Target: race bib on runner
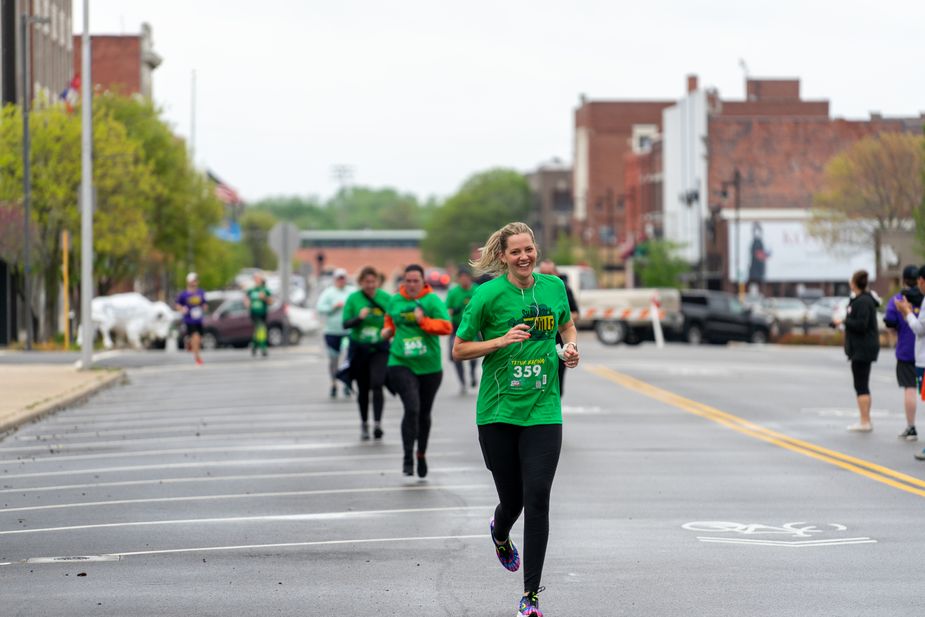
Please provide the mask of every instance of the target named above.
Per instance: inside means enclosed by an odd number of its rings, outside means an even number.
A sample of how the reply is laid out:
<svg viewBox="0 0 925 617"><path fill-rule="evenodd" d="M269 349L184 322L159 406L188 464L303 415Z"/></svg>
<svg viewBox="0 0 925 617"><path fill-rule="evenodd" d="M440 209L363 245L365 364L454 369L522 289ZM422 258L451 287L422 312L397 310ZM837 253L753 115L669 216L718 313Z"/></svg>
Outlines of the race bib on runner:
<svg viewBox="0 0 925 617"><path fill-rule="evenodd" d="M366 326L361 329L360 336L361 340L365 341L374 342L378 340L380 329L374 326Z"/></svg>
<svg viewBox="0 0 925 617"><path fill-rule="evenodd" d="M189 315L191 319L196 320L201 320L203 313L202 308L198 306L189 308Z"/></svg>
<svg viewBox="0 0 925 617"><path fill-rule="evenodd" d="M417 357L425 355L427 352L427 348L426 344L421 337L413 337L404 339L403 344L403 353L404 357Z"/></svg>
<svg viewBox="0 0 925 617"><path fill-rule="evenodd" d="M521 392L544 389L548 382L548 375L547 371L549 363L545 358L536 358L532 359L510 359L508 369L509 386L512 391Z"/></svg>

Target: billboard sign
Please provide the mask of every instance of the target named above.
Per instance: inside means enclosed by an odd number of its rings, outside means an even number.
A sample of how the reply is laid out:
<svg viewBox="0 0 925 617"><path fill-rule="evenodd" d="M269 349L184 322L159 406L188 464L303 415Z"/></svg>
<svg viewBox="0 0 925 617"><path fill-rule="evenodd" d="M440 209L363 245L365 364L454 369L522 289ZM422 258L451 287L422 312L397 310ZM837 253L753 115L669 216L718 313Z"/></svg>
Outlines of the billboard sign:
<svg viewBox="0 0 925 617"><path fill-rule="evenodd" d="M730 219L728 236L729 250L728 276L730 282L760 283L767 282L824 282L847 281L856 270L865 269L870 273L871 281L875 278L875 258L873 246L867 246L862 237L848 233L838 243L832 244L810 233L805 221L740 221L738 242L735 221ZM737 243L739 276L735 276Z"/></svg>

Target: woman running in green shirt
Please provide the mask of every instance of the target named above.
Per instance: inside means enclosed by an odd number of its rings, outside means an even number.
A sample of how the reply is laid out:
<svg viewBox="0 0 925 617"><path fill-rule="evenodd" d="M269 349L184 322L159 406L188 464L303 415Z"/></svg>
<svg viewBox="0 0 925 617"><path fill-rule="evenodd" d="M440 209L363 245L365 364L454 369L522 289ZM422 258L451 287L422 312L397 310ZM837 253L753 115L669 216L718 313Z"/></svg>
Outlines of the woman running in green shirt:
<svg viewBox="0 0 925 617"><path fill-rule="evenodd" d="M348 296L343 311L343 327L350 330L349 342L350 373L357 383L357 398L361 420L361 440L370 439L369 424L369 395L372 390L374 427L373 436L377 440L383 437L381 423L384 405L383 386L385 382L388 356L388 344L381 336L386 308L390 300L389 294L379 288L380 280L378 272L370 265L362 269L358 278L359 290Z"/></svg>
<svg viewBox="0 0 925 617"><path fill-rule="evenodd" d="M425 282L423 268L413 263L405 269L403 283L390 300L382 333L384 339L391 340L388 364L388 380L403 401L404 413L401 428L404 451L403 473L406 477L414 474L414 447L417 443L417 475L422 478L426 477L428 469L425 457L431 424L431 411L436 394L442 380L442 366L439 335L448 335L452 329L445 305Z"/></svg>
<svg viewBox="0 0 925 617"><path fill-rule="evenodd" d="M542 617L537 601L549 532L549 500L562 442L562 420L557 367L560 358L569 369L578 365L577 332L573 324L563 282L557 276L533 273L538 255L533 233L527 224L512 222L490 236L479 259L471 264L477 270L499 275L480 286L464 312L454 343L453 358L458 361L484 357L477 407L478 436L486 466L491 471L500 501L488 526L498 559L504 568L515 572L520 566L520 556L509 535L520 513L524 511L524 553L529 556L524 569L524 592L517 613L524 617ZM555 345L556 332L562 334L562 347Z"/></svg>

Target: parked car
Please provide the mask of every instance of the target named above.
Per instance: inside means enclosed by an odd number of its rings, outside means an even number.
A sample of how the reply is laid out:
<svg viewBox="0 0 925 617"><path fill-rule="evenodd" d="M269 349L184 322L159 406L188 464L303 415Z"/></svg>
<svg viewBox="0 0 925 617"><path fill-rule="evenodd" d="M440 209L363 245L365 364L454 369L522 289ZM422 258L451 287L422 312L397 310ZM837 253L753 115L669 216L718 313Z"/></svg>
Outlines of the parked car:
<svg viewBox="0 0 925 617"><path fill-rule="evenodd" d="M815 301L809 308L809 319L810 323L816 326L828 327L832 322L833 311L840 302L848 300L838 296L826 296Z"/></svg>
<svg viewBox="0 0 925 617"><path fill-rule="evenodd" d="M681 310L684 320L683 335L685 340L691 344L700 344L704 342L721 343L732 341L744 341L763 344L769 340L773 320L767 315L756 313L742 305L734 295L725 292L696 290L681 293Z"/></svg>
<svg viewBox="0 0 925 617"><path fill-rule="evenodd" d="M775 325L780 332L787 332L795 328L808 329L810 319L808 307L800 299L788 297L779 297L775 298L766 298L761 302L762 311L772 318Z"/></svg>
<svg viewBox="0 0 925 617"><path fill-rule="evenodd" d="M253 325L242 296L227 299L210 315L205 318L203 324L204 333L202 339L203 349L213 349L224 346L245 347L252 341ZM289 324L289 345L297 344L301 339L302 333L298 327L292 326L287 317L287 310L283 305L278 304L271 307L267 317L269 346L280 346L283 342L284 327Z"/></svg>

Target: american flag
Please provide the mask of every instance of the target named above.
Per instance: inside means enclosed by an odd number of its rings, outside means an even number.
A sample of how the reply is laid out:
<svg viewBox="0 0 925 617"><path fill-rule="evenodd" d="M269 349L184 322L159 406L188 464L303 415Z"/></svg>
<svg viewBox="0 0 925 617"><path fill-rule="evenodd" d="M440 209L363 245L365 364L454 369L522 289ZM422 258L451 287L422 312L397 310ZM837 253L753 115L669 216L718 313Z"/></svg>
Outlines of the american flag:
<svg viewBox="0 0 925 617"><path fill-rule="evenodd" d="M214 184L214 191L219 200L223 202L226 205L234 205L243 204L243 200L240 196L234 189L219 178L211 171L207 171L207 176Z"/></svg>

